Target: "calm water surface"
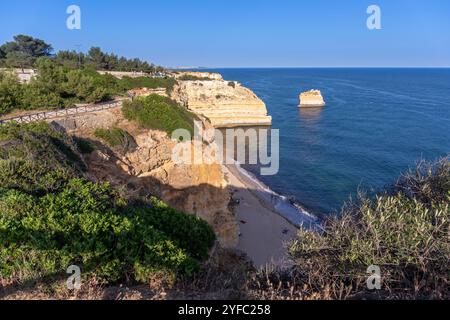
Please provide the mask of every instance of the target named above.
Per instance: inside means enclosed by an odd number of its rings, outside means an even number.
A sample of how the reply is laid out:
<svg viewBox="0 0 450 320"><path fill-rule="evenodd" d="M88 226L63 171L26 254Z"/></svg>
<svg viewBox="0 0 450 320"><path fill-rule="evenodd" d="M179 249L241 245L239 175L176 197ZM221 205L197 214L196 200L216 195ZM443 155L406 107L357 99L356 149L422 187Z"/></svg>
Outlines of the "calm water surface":
<svg viewBox="0 0 450 320"><path fill-rule="evenodd" d="M325 213L334 212L360 188L368 190L377 190L394 181L402 171L412 166L421 158L430 160L447 155L450 151L450 69L216 69L228 80L237 80L254 91L266 104L273 121L273 128L280 128L280 171L276 176L258 177L278 193L295 196L304 206L314 212ZM320 89L327 103L327 107L320 109L298 109L298 94L309 89Z"/></svg>

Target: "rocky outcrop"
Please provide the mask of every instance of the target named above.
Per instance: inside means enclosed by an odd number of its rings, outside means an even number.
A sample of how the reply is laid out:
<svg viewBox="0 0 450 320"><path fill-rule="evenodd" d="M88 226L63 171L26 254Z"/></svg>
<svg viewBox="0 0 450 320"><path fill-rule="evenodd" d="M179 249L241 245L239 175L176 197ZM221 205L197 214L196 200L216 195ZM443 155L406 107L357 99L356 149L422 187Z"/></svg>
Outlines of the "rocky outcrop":
<svg viewBox="0 0 450 320"><path fill-rule="evenodd" d="M129 96L133 98L138 97L145 97L150 95L155 94L167 97L168 96L167 91L165 88L135 88L127 91L128 96Z"/></svg>
<svg viewBox="0 0 450 320"><path fill-rule="evenodd" d="M50 119L49 122L54 122L66 129L70 133L80 134L94 130L97 128L105 128L112 127L118 124L118 123L122 117L122 113L120 107L115 109L103 110L94 112L71 116L67 117L63 117L54 119Z"/></svg>
<svg viewBox="0 0 450 320"><path fill-rule="evenodd" d="M172 74L175 79L181 79L185 77L192 77L201 79L201 78L205 79L214 80L223 80L222 75L218 73L208 72L201 72L181 71L177 71Z"/></svg>
<svg viewBox="0 0 450 320"><path fill-rule="evenodd" d="M95 181L108 181L114 186L126 191L128 196L142 196L155 195L174 207L185 212L199 216L212 226L222 246L227 247L236 247L238 240L238 227L235 217L228 207L230 200L230 195L222 167L217 164L175 164L172 160L172 150L176 143L169 138L166 133L160 131L138 129L136 125L124 119L120 109L99 111L95 113L80 115L57 121L59 125L65 127L68 132L91 140L97 144L97 150L85 157L88 168L88 176ZM131 134L135 141L134 147L127 150L112 150L101 143L92 134L96 128L106 128L109 127L119 127Z"/></svg>
<svg viewBox="0 0 450 320"><path fill-rule="evenodd" d="M18 69L20 68L12 69L0 68L0 72L6 72L14 74L18 79L20 83L29 83L32 79L36 77L37 73L37 71L33 69Z"/></svg>
<svg viewBox="0 0 450 320"><path fill-rule="evenodd" d="M300 107L323 107L325 106L325 102L319 90L309 90L311 91L301 93L300 96Z"/></svg>
<svg viewBox="0 0 450 320"><path fill-rule="evenodd" d="M252 91L235 82L229 82L222 80L211 80L207 81L179 81L172 91L171 96L173 99L193 112L207 118L215 128L225 127L252 126L260 125L263 126L271 125L272 118L268 116L266 107L263 101L256 96Z"/></svg>

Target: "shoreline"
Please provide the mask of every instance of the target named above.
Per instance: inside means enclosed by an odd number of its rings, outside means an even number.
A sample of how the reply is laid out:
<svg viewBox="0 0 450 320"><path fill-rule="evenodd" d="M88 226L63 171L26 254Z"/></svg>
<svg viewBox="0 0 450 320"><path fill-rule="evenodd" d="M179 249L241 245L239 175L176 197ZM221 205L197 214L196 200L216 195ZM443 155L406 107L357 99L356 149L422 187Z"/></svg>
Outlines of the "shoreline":
<svg viewBox="0 0 450 320"><path fill-rule="evenodd" d="M288 199L275 193L250 173L236 163L232 165L222 165L230 191L232 195L232 200L235 204L233 212L239 225L240 235L237 249L245 252L258 268L270 265L285 266L289 264L286 247L286 243L293 239L297 234L298 229L302 227L309 228L317 228L318 218L311 215L301 208L290 203Z"/></svg>
<svg viewBox="0 0 450 320"><path fill-rule="evenodd" d="M241 181L252 194L259 199L261 205L279 215L297 228L303 227L308 229L312 228L316 228L319 221L319 217L309 212L298 203L294 202L287 197L276 193L260 180L252 173L241 167L239 163L236 162L232 165L224 165L229 173L230 172Z"/></svg>

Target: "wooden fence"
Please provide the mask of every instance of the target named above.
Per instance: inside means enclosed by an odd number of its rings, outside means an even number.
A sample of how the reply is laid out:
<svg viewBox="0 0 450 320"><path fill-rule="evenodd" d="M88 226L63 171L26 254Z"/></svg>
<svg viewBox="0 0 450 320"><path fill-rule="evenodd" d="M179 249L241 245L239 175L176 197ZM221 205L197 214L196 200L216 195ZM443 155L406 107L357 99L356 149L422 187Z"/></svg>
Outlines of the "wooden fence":
<svg viewBox="0 0 450 320"><path fill-rule="evenodd" d="M122 107L123 100L117 100L115 101L95 104L83 106L64 109L42 112L31 114L24 115L0 120L0 125L10 122L27 123L49 120L59 118L63 118L81 114L83 114L105 110Z"/></svg>

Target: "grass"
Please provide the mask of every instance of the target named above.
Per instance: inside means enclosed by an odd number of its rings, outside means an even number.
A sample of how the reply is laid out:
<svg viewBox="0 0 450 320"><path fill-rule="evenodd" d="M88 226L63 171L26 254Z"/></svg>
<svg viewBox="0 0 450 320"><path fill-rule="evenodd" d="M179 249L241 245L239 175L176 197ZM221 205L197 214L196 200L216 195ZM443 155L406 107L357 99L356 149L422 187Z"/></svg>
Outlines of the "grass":
<svg viewBox="0 0 450 320"><path fill-rule="evenodd" d="M125 102L122 111L125 117L129 120L135 121L142 127L148 129L155 129L164 131L169 134L178 129L184 129L189 131L193 136L194 121L195 115L168 98L154 94L143 98L138 98L131 102Z"/></svg>

